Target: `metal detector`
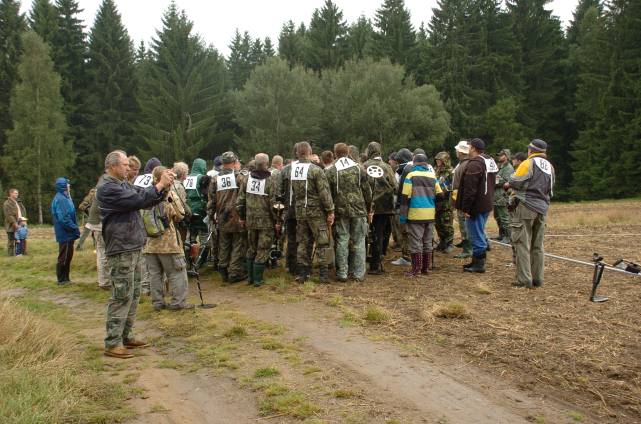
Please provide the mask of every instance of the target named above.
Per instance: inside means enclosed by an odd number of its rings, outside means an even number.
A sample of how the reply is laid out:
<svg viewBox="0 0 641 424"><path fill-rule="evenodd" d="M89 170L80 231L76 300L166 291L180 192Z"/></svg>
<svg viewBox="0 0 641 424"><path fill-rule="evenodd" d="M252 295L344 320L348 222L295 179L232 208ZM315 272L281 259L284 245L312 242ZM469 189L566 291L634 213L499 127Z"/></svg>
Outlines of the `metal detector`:
<svg viewBox="0 0 641 424"><path fill-rule="evenodd" d="M603 257L598 254L599 253L594 253L592 259L594 263L594 271L592 281L592 288L590 297L590 301L597 303L601 303L605 302L609 300L609 298L604 296L600 296L596 294L597 289L601 281L602 276L606 265L603 261Z"/></svg>
<svg viewBox="0 0 641 424"><path fill-rule="evenodd" d="M206 304L204 303L202 291L197 264L200 249L190 249L191 266L191 270L187 271L189 276L194 276L196 279L198 291L201 302L198 306L203 309L209 309L213 308L217 306L216 304Z"/></svg>

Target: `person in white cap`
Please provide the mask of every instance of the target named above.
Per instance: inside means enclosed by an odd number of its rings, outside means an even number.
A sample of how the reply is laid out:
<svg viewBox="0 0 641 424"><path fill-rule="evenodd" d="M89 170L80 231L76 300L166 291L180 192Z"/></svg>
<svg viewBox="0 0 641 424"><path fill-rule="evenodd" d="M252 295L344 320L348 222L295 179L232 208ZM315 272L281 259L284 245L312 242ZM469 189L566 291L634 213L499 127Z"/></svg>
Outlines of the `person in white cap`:
<svg viewBox="0 0 641 424"><path fill-rule="evenodd" d="M461 181L469 160L469 145L467 140L461 140L455 147L456 155L459 162L455 168L452 183L452 190L451 199L453 207L455 207L458 191ZM463 251L454 257L463 259L471 257L472 251L472 247L468 237L466 226L465 216L463 212L459 210L455 210L461 236L461 242L455 246L463 249Z"/></svg>

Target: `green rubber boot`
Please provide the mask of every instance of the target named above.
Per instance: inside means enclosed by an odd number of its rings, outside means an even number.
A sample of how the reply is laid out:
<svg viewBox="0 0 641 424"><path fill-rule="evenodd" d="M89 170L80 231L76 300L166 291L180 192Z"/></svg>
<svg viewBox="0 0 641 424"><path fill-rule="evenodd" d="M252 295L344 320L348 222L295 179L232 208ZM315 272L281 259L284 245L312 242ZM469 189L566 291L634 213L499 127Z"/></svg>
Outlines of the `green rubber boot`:
<svg viewBox="0 0 641 424"><path fill-rule="evenodd" d="M264 280L263 276L266 265L267 264L263 263L254 262L253 265L253 284L256 288L264 284Z"/></svg>
<svg viewBox="0 0 641 424"><path fill-rule="evenodd" d="M472 250L471 241L469 240L464 240L463 243L462 247L463 251L460 253L454 256L454 258L463 259L468 258L472 256Z"/></svg>

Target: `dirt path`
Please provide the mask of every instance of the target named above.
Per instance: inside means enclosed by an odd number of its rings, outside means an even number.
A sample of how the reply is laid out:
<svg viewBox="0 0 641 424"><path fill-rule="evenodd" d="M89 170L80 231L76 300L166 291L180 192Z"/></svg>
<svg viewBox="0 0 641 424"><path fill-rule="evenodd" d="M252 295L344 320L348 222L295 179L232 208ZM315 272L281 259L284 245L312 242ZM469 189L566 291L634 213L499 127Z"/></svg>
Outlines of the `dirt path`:
<svg viewBox="0 0 641 424"><path fill-rule="evenodd" d="M406 416L411 416L416 422L479 423L516 423L534 421L539 417L545 417L545 422L574 422L567 414L571 409L547 399L534 397L465 364L434 357L427 359L406 356L392 343L369 340L357 328L342 328L336 324L339 318L336 312L316 301L307 299L297 303L283 303L261 299L254 295L241 292L233 288L218 288L208 294L219 302L228 303L234 307L258 319L283 325L296 336L305 338L305 348L318 352L327 364L337 364L351 374L347 377L367 395L388 405L400 406Z"/></svg>

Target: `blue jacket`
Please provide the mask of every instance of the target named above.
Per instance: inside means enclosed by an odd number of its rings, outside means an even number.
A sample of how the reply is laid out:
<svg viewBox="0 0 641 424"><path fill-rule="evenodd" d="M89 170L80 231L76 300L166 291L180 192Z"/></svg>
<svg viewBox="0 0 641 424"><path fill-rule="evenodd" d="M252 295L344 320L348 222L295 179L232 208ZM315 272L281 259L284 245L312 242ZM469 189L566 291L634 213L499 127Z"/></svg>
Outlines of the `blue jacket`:
<svg viewBox="0 0 641 424"><path fill-rule="evenodd" d="M18 240L23 240L27 239L28 235L28 229L26 225L24 226L20 226L16 232L15 233L15 238Z"/></svg>
<svg viewBox="0 0 641 424"><path fill-rule="evenodd" d="M65 243L79 238L80 234L74 205L67 191L68 180L62 177L57 179L55 184L56 194L51 205L51 211L57 243Z"/></svg>

